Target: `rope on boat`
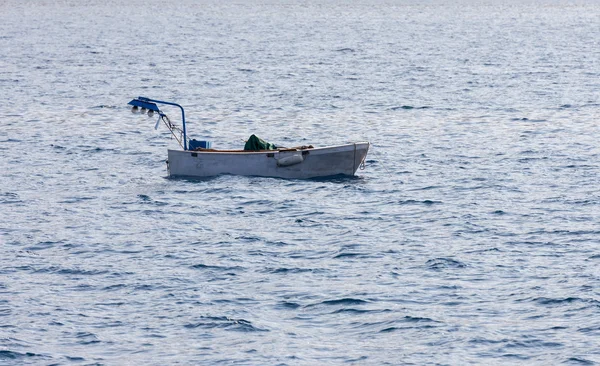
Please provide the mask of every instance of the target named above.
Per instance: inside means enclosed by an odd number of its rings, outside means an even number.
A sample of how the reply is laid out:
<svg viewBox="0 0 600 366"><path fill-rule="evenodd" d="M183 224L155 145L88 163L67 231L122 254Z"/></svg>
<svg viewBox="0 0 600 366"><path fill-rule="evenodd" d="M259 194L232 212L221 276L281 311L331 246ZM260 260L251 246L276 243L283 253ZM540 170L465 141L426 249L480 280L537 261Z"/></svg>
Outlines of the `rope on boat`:
<svg viewBox="0 0 600 366"><path fill-rule="evenodd" d="M182 149L183 149L183 142L182 144L183 136L183 131L178 127L171 122L169 118L166 114L161 113L160 117L161 116L162 120L171 133L173 137L178 142ZM179 138L176 134L175 131L179 132Z"/></svg>
<svg viewBox="0 0 600 366"><path fill-rule="evenodd" d="M388 169L386 165L383 161L382 157L384 156L378 152L376 149L372 149L372 151L373 155L377 155L378 156L380 161L379 162L380 164L384 169L390 178L392 175Z"/></svg>

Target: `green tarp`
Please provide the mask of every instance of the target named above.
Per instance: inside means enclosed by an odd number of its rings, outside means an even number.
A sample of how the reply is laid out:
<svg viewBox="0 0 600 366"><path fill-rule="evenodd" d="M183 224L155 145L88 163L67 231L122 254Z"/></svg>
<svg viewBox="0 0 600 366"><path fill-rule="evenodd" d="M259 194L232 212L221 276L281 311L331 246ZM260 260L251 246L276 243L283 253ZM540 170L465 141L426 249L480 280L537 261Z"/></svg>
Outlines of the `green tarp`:
<svg viewBox="0 0 600 366"><path fill-rule="evenodd" d="M252 134L249 138L245 144L244 149L245 150L274 150L279 148L275 145L271 143L265 141L256 136L257 135Z"/></svg>

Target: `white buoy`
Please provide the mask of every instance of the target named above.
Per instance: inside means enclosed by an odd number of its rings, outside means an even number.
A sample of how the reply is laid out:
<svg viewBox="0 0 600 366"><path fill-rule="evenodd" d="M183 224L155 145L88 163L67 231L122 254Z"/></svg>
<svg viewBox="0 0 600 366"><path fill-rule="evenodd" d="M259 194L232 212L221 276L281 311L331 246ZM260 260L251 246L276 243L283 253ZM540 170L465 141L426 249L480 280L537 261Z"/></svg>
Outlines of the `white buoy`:
<svg viewBox="0 0 600 366"><path fill-rule="evenodd" d="M302 155L303 154L296 154L289 156L278 159L277 160L277 165L282 167L289 166L297 164L302 163L304 159Z"/></svg>

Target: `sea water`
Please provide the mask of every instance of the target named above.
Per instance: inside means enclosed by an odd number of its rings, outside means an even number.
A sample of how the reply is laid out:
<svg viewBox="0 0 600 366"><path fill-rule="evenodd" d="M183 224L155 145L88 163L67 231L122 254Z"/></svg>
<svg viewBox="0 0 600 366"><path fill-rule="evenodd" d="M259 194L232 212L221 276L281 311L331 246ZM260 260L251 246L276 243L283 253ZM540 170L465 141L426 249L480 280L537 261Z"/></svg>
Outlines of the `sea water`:
<svg viewBox="0 0 600 366"><path fill-rule="evenodd" d="M1 1L0 11L0 365L165 365L169 364L320 365L594 364L600 362L600 127L600 3L596 1L370 1L120 1ZM364 168L354 177L307 181L228 176L196 181L167 178L166 149L178 147L164 126L154 131L155 118L130 113L126 103L137 95L177 102L185 107L189 137L212 142L214 148L241 148L250 134L283 146L323 146L365 140L373 143ZM179 109L164 109L173 121L179 121Z"/></svg>

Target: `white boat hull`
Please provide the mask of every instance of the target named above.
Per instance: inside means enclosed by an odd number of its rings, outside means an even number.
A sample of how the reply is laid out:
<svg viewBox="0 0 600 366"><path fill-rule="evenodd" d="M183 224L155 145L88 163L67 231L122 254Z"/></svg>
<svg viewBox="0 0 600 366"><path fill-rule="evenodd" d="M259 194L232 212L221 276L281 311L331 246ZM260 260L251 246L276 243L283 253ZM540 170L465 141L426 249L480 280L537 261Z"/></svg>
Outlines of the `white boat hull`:
<svg viewBox="0 0 600 366"><path fill-rule="evenodd" d="M209 177L225 174L251 176L258 176L294 179L304 179L342 175L353 176L366 157L370 145L367 141L344 145L316 148L262 151L232 151L204 150L196 151L168 150L168 159L169 175L173 177Z"/></svg>

